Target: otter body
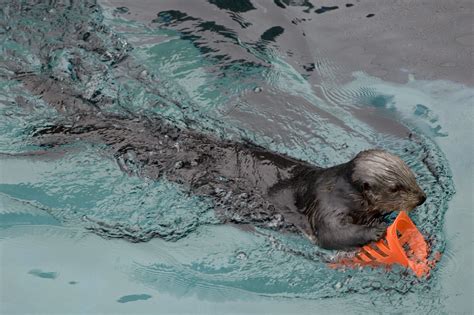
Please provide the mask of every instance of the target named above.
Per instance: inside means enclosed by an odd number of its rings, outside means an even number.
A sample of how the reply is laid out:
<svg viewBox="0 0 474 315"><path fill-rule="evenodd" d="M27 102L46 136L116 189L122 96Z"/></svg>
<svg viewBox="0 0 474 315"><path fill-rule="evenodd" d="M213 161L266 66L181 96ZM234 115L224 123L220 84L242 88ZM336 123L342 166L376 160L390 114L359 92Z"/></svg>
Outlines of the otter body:
<svg viewBox="0 0 474 315"><path fill-rule="evenodd" d="M115 115L102 111L98 106L88 103L76 95L73 90L57 81L32 75L22 78L24 85L67 117L62 123L36 131L35 138L41 145L54 146L77 140L106 144L124 172L135 172L155 180L164 177L187 187L194 194L212 197L215 201L216 212L223 222L245 223L287 231L303 233L321 247L328 249L347 249L380 239L387 228L382 219L387 212L412 209L424 202L426 196L416 182L415 176L401 159L383 150L371 150L362 152L349 162L329 168L321 168L253 144L224 140L187 128L179 128L157 117Z"/></svg>
<svg viewBox="0 0 474 315"><path fill-rule="evenodd" d="M127 119L117 116L110 116L105 119L85 116L73 126L56 126L40 131L36 134L49 143L58 144L73 138L91 142L106 143L113 153L124 171L131 172L135 167L142 174L155 180L164 177L185 186L194 194L213 197L216 202L216 210L223 222L245 223L303 233L320 246L327 249L346 249L362 245L381 238L387 228L381 219L387 212L399 210L410 210L423 202L425 198L423 191L417 185L413 174L401 159L383 150L371 150L362 152L349 162L329 168L321 168L252 144L221 140L195 131L177 128L159 119Z"/></svg>

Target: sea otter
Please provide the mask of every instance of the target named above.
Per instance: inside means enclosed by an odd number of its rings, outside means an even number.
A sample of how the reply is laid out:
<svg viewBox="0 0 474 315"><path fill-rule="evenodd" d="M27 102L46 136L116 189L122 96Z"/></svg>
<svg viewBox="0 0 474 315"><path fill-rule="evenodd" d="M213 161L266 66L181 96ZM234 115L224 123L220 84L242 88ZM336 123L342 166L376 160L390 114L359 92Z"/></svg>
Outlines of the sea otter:
<svg viewBox="0 0 474 315"><path fill-rule="evenodd" d="M40 128L32 134L40 145L54 146L78 140L106 144L124 172L135 172L152 179L164 178L180 184L194 194L213 198L217 215L223 221L272 228L282 231L301 232L321 247L328 249L349 249L380 239L386 230L383 216L392 211L411 210L425 201L426 195L417 183L414 174L400 158L383 150L370 150L361 152L348 162L328 168L323 168L267 149L247 141L229 141L198 130L190 125L178 126L156 115L116 114L103 110L98 104L83 99L71 86L44 76L29 74L20 78L24 86L63 114L62 120L50 126ZM123 236L132 241L142 241L157 236L153 234L138 238L132 234ZM107 227L103 226L95 232L108 237Z"/></svg>
<svg viewBox="0 0 474 315"><path fill-rule="evenodd" d="M246 223L283 230L303 233L321 247L327 249L350 249L381 238L386 230L382 217L392 211L411 210L425 201L426 197L408 166L397 156L382 150L370 150L361 152L349 162L328 168L321 168L250 143L225 140L188 128L179 128L157 117L130 117L85 111L68 123L58 124L37 131L34 137L44 145L55 145L77 140L107 144L124 171L138 170L141 175L154 179L165 178L183 185L193 194L210 196L214 199L217 213L223 222ZM107 228L101 228L99 233L107 236Z"/></svg>

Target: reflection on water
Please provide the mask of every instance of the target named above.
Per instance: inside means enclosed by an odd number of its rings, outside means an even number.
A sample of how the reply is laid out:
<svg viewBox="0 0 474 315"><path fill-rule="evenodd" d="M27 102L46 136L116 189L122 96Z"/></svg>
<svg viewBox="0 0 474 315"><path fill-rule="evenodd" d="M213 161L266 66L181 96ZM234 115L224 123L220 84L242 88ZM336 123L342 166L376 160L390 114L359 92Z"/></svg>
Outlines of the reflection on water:
<svg viewBox="0 0 474 315"><path fill-rule="evenodd" d="M436 95L414 80L402 86L388 83L361 73L354 73L351 81L339 79L342 70L327 57L309 55L304 43L312 34L295 34L293 41L283 37L300 20L282 20L281 25L261 26L257 37L245 32L252 24L242 14L264 14L251 0L234 2L210 0L209 5L216 8L214 20L205 19L198 8L158 8L142 18L133 17L127 6L100 7L91 1L76 3L57 1L54 5L14 2L5 6L1 13L0 122L1 179L0 186L0 231L4 260L17 259L26 254L13 246L18 242L27 249L30 237L59 248L77 246L78 253L104 259L98 268L121 279L118 287L133 290L104 295L121 304L153 303L155 291L180 298L196 297L205 301L227 301L293 297L319 301L324 298L348 299L357 305L367 296L376 306L393 305L400 311L438 307L440 295L437 270L427 279L420 280L403 270L356 270L336 271L328 268L322 258L334 254L317 248L301 237L262 230L251 232L217 224L210 201L190 195L178 185L164 180L155 183L140 175L139 166L131 175L123 172L103 144L75 142L48 147L37 146L33 136L38 128L61 122L72 124L80 113L125 115L129 120L160 116L180 126L187 126L232 139L248 139L264 146L322 166L334 165L346 161L364 148L382 147L401 156L415 172L420 185L429 196L427 202L413 213L413 219L435 252L444 252L443 216L454 190L449 167L444 155L433 139L451 136L432 107ZM76 285L103 285L81 271L80 257L74 256L74 262L56 255L66 265L61 266L39 255L13 271ZM275 1L278 8L294 7L304 13L326 14L351 7L315 7L308 1ZM138 244L102 240L94 246L87 229L101 236L101 226L115 231L113 237L151 242ZM116 286L112 277L107 286ZM18 307L11 301L8 310ZM7 296L17 296L13 288ZM45 91L57 91L49 97ZM115 276L116 269L125 276Z"/></svg>

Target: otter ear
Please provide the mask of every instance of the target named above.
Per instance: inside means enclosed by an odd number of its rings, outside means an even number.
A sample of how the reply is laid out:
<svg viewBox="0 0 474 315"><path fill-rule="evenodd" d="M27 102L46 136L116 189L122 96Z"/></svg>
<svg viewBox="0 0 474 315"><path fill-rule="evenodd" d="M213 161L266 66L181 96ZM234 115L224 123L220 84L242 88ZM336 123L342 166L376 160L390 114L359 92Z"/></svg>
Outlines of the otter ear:
<svg viewBox="0 0 474 315"><path fill-rule="evenodd" d="M372 186L367 182L363 182L362 186L362 190L361 194L363 195L365 199L369 204L373 204L375 202L376 198L376 197L373 190L372 191Z"/></svg>

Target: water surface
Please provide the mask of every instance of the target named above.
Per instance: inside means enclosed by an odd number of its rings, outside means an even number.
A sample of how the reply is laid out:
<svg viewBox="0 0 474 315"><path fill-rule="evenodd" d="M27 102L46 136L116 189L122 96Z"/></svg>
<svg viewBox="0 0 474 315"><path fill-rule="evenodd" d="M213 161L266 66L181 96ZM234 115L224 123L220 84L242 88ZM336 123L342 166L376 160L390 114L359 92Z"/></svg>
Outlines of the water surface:
<svg viewBox="0 0 474 315"><path fill-rule="evenodd" d="M336 62L323 50L313 49L319 35L295 30L295 25L351 7L330 9L305 2L299 7L283 0L264 5L243 0L237 7L221 1L204 2L202 7L183 4L115 3L59 3L50 4L9 3L1 10L0 145L0 245L2 281L1 306L6 313L51 312L192 312L264 312L279 313L310 312L322 307L341 312L379 311L388 307L397 312L435 312L466 311L473 307L466 294L472 291L472 282L462 275L462 265L472 263L472 229L472 181L463 172L472 168L472 145L468 140L473 120L472 110L473 88L448 81L418 80L411 76L403 83L385 80ZM44 148L33 137L36 129L76 117L74 108L126 115L132 119L160 116L179 126L188 124L206 133L237 140L247 139L271 149L326 167L346 161L361 150L379 146L401 156L414 171L429 200L411 216L435 252L443 252L443 258L428 279L419 279L400 267L392 270L329 270L321 257L335 254L319 249L302 237L261 229L251 232L217 222L210 199L192 196L177 183L151 180L141 174L139 166L124 173L123 166L102 144L79 141ZM30 78L45 80L78 101L61 106L60 99L48 99L42 93L42 84ZM100 238L102 226L107 226L116 239ZM149 235L161 235L147 242L131 243L126 239L149 240Z"/></svg>

